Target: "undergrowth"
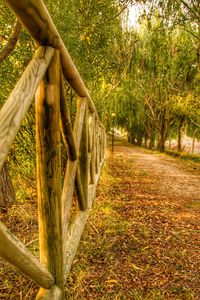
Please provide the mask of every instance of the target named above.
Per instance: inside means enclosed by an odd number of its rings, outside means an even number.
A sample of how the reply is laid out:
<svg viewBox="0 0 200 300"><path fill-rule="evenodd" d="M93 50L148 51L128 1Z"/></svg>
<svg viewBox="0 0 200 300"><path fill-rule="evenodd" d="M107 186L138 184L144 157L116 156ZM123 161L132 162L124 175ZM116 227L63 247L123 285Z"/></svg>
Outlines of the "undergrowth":
<svg viewBox="0 0 200 300"><path fill-rule="evenodd" d="M97 195L81 240L80 245L65 286L65 294L64 299L69 300L185 300L200 300L200 294L200 255L199 248L200 238L199 234L200 228L199 220L200 206L199 196L187 198L174 193L169 194L168 180L172 178L174 186L177 186L176 176L165 178L160 175L156 176L146 166L148 158L155 154L147 153L136 147L128 146L118 142L115 146L114 155L108 151L107 158L102 171L100 182L97 189ZM32 198L12 207L1 219L12 232L25 243L28 248L37 256L39 255L38 240L37 208L36 199ZM29 300L34 299L39 287L4 261L0 259L0 299L16 299ZM160 171L160 165L156 165L158 171ZM163 164L167 163L162 156ZM177 160L180 165L183 162ZM159 159L160 155L155 156Z"/></svg>
<svg viewBox="0 0 200 300"><path fill-rule="evenodd" d="M169 155L174 157L178 157L184 160L191 160L195 162L200 163L200 155L196 154L192 154L185 152L179 152L171 150L166 150L165 153Z"/></svg>

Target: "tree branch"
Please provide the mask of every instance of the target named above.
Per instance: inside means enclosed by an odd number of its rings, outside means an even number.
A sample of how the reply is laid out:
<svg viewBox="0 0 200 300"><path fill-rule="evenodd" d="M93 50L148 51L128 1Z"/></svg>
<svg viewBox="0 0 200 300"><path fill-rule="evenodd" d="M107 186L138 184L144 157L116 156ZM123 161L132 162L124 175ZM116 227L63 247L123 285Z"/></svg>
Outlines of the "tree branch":
<svg viewBox="0 0 200 300"><path fill-rule="evenodd" d="M197 126L200 127L200 124L196 123L193 119L192 121L192 118L190 118L190 121Z"/></svg>
<svg viewBox="0 0 200 300"><path fill-rule="evenodd" d="M17 20L14 25L11 36L9 38L7 43L0 52L0 64L7 58L15 47L17 43L19 34L22 27L21 23Z"/></svg>
<svg viewBox="0 0 200 300"><path fill-rule="evenodd" d="M196 19L199 19L199 15L197 11L195 10L190 6L189 5L188 3L185 2L187 1L181 0L181 3L191 12L198 18Z"/></svg>

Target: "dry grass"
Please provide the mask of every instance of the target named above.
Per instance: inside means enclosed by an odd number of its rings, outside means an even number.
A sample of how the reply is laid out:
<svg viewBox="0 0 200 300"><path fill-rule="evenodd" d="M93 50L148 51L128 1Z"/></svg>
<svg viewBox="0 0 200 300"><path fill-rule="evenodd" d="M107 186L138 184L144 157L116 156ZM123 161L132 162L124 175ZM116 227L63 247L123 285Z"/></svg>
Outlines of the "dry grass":
<svg viewBox="0 0 200 300"><path fill-rule="evenodd" d="M200 199L197 192L197 177L193 181L187 165L182 168L183 162L179 160L177 167L177 177L172 174L165 178L164 173L165 166L172 158L165 158L157 153L152 153L139 149L117 144L114 156L108 153L107 160L104 166L97 194L96 200L82 238L78 252L73 264L72 271L66 282L65 293L65 299L78 300L91 300L95 299L110 300L124 299L141 300L200 300L200 252L199 248L200 240L200 223L199 219L200 205ZM38 233L36 200L28 201L12 207L6 215L0 217L3 221L27 246L34 254L38 256ZM0 260L0 299L34 299L38 289L35 284L2 260ZM187 189L194 187L194 193L181 193L182 179L186 183L186 175L181 172L187 172L190 179ZM160 157L165 161L164 165L158 163ZM157 160L148 162L149 158L155 159L155 155ZM177 160L172 159L173 167Z"/></svg>
<svg viewBox="0 0 200 300"><path fill-rule="evenodd" d="M199 234L200 230L199 213L200 208L197 204L191 204L193 199L181 197L167 191L165 183L141 165L138 168L138 157L129 153L130 148L123 148L117 147L113 160L110 153L105 165L98 190L96 202L91 214L79 248L78 254L67 282L66 299L120 299L157 300L161 299L170 300L174 299L196 300L200 299L200 253L199 246L200 238ZM164 183L164 190L160 189Z"/></svg>
<svg viewBox="0 0 200 300"><path fill-rule="evenodd" d="M30 202L26 202L14 205L9 209L7 214L1 215L1 221L22 241L26 244L27 248L33 252L37 257L39 253L38 244L38 235L37 212L37 205L36 201L29 201ZM25 276L19 271L15 268L10 265L4 260L0 257L0 299L25 299L29 300L34 299L34 296L39 288L34 282Z"/></svg>

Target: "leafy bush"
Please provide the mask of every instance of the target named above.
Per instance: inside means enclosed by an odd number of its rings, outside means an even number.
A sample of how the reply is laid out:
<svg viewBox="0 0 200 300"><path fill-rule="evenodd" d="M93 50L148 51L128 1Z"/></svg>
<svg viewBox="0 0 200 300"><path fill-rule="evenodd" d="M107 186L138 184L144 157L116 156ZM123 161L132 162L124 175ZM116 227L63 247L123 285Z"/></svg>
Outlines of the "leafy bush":
<svg viewBox="0 0 200 300"><path fill-rule="evenodd" d="M196 154L191 154L184 152L179 152L171 150L166 150L165 153L174 157L178 157L185 160L192 160L192 161L200 163L200 155Z"/></svg>

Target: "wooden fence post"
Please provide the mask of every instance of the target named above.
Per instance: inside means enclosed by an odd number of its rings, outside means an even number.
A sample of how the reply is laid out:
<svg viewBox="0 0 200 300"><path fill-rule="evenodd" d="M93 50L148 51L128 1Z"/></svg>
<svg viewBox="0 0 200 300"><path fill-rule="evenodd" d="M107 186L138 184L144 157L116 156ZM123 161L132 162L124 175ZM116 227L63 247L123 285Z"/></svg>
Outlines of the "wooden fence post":
<svg viewBox="0 0 200 300"><path fill-rule="evenodd" d="M99 157L99 153L100 149L99 144L99 126L98 121L97 119L95 123L96 127L95 125L96 137L96 143L95 141L96 147L96 154L95 152L96 160L96 172L98 175L99 171L99 164L100 166Z"/></svg>
<svg viewBox="0 0 200 300"><path fill-rule="evenodd" d="M104 158L105 158L106 152L106 132L104 127L103 137L104 141L104 146L103 150L104 154Z"/></svg>
<svg viewBox="0 0 200 300"><path fill-rule="evenodd" d="M89 175L89 170L88 165L89 161L88 156L88 128L89 124L88 113L88 100L87 98L85 113L83 125L82 134L80 145L79 163L80 165L80 174L83 190L85 201L86 208L87 208L88 200L88 195Z"/></svg>
<svg viewBox="0 0 200 300"><path fill-rule="evenodd" d="M60 111L61 117L60 122L61 130L63 141L68 157L71 161L75 161L77 158L77 154L73 132L70 115L70 111L68 105L65 94L64 83L62 72L61 70L60 91Z"/></svg>
<svg viewBox="0 0 200 300"><path fill-rule="evenodd" d="M90 183L93 184L95 183L95 113L92 113L91 118L91 151L90 168Z"/></svg>
<svg viewBox="0 0 200 300"><path fill-rule="evenodd" d="M69 222L71 213L72 199L73 195L75 178L77 170L78 160L72 161L68 160L65 175L62 193L62 202L64 211L63 212L63 223L64 241L66 235L69 228ZM85 113L87 99L78 97L77 102L77 109L75 121L73 129L73 133L76 147L77 154L79 151L80 143L83 125ZM82 205L84 206L85 201Z"/></svg>
<svg viewBox="0 0 200 300"><path fill-rule="evenodd" d="M60 57L59 52L57 49L47 71L47 75L44 81L41 82L36 95L36 135L37 157L37 175L38 197L39 221L40 253L40 257L42 262L55 278L55 283L63 292L63 256L62 233L62 222L61 218L62 214L61 199L61 165L60 142L60 132L59 128L60 116ZM42 288L38 295L38 299L42 298L45 292Z"/></svg>
<svg viewBox="0 0 200 300"><path fill-rule="evenodd" d="M103 148L103 145L102 147L103 143L102 130L102 129L101 125L99 129L100 129L100 130L99 145L100 143L100 164L102 162L103 158L103 150L102 152Z"/></svg>

